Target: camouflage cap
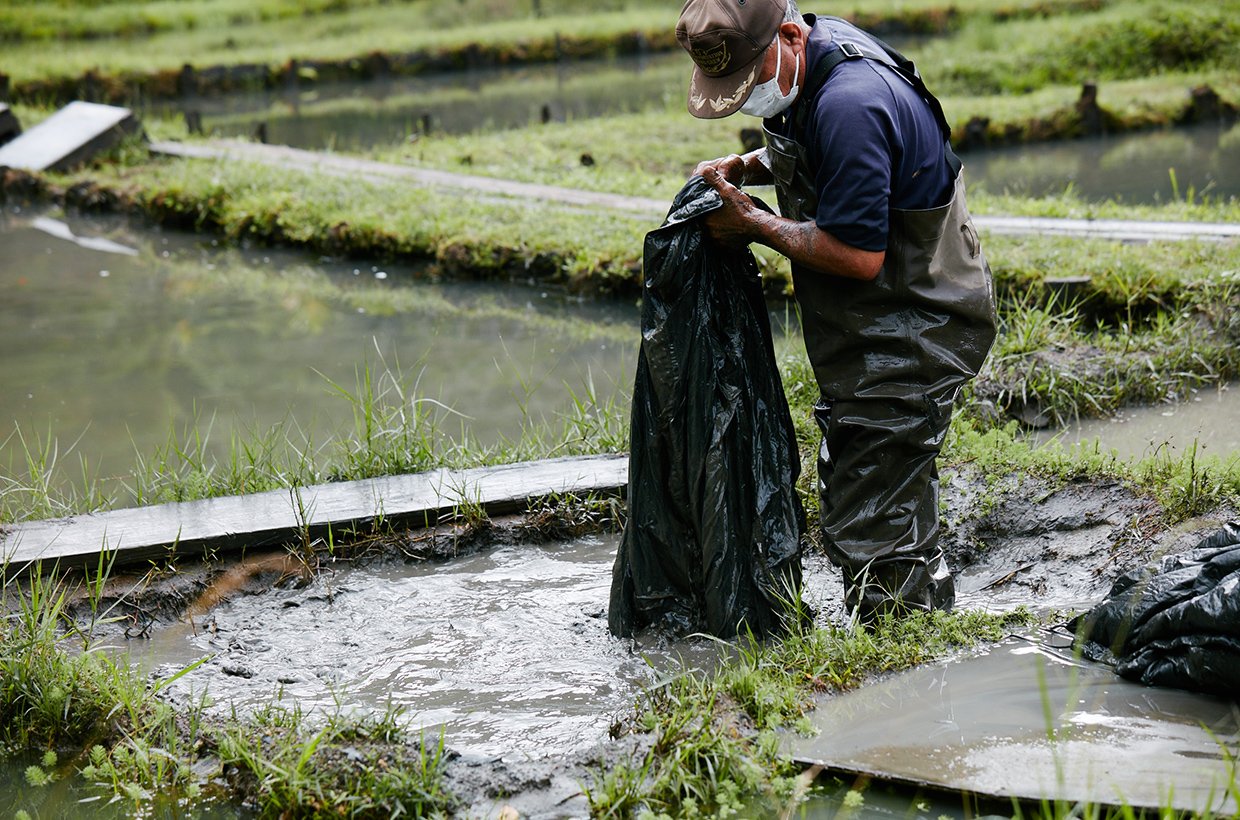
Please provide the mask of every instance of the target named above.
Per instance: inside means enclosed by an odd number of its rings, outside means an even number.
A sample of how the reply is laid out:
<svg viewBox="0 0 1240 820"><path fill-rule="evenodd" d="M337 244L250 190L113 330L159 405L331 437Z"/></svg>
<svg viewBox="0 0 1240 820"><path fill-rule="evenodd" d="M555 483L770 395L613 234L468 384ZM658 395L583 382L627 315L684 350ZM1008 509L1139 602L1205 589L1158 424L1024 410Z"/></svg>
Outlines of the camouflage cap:
<svg viewBox="0 0 1240 820"><path fill-rule="evenodd" d="M688 111L698 118L720 118L732 114L742 106L756 85L764 54L774 40L786 10L786 0L686 0L676 30L677 39L695 62L688 97Z"/></svg>

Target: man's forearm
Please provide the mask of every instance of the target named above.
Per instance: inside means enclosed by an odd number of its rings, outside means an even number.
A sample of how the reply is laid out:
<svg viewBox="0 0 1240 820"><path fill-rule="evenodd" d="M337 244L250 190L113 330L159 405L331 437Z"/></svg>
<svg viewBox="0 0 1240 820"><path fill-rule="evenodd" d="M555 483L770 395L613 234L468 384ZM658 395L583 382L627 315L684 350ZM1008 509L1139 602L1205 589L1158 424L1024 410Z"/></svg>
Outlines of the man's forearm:
<svg viewBox="0 0 1240 820"><path fill-rule="evenodd" d="M756 218L756 235L754 240L783 254L799 265L821 273L866 281L874 280L885 260L885 252L866 251L846 244L820 228L813 221L799 222L760 211L761 215Z"/></svg>

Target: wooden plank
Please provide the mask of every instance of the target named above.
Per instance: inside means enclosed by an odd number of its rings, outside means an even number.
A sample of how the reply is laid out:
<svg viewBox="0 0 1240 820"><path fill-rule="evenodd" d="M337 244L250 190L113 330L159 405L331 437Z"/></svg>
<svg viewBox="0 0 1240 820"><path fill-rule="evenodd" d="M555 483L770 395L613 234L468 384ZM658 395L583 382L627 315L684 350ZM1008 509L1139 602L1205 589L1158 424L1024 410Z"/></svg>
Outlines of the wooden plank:
<svg viewBox="0 0 1240 820"><path fill-rule="evenodd" d="M289 492L285 490L128 509L57 519L21 523L0 531L0 563L9 575L17 575L42 562L46 570L54 563L62 567L93 566L101 553L108 553L117 566L137 564L178 554L207 554L294 542L306 534L315 539L351 528L365 528L378 519L396 525L422 526L436 522L443 515L464 504L479 504L491 515L518 510L534 499L554 494L575 493L619 494L627 485L628 455L606 455L564 458L464 470L441 469L425 473L319 485Z"/></svg>
<svg viewBox="0 0 1240 820"><path fill-rule="evenodd" d="M126 136L139 130L140 126L130 109L93 103L77 101L71 103L0 148L0 165L37 171L64 171L117 144Z"/></svg>

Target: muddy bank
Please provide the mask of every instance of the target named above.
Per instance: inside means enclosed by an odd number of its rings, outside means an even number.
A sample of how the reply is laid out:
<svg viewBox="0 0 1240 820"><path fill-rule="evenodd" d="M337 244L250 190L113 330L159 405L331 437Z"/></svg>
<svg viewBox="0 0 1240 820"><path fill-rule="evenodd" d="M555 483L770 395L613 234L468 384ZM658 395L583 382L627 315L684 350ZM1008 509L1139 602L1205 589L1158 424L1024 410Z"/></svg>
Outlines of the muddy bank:
<svg viewBox="0 0 1240 820"><path fill-rule="evenodd" d="M403 702L424 725L445 727L445 783L461 816L496 816L508 806L527 816L571 817L589 813L582 785L613 764L645 754L654 739L626 722L632 698L680 658L709 670L714 646L615 641L605 631L606 590L619 514L546 508L521 517L392 534L356 545L334 561L320 554L316 568L286 550L251 556L242 562L176 567L143 579L113 578L107 598L126 618L109 628L112 642L127 643L163 680L200 656L209 659L162 693L183 709L205 688L215 698L211 721L239 703L243 713L277 697L311 708L381 709L385 696ZM1043 612L1079 609L1101 598L1118 574L1160 555L1187 549L1238 512L1227 508L1171 527L1157 501L1110 481L1052 480L1017 473L997 477L965 465L944 471L944 544L958 577L960 607L1004 611L1026 605ZM824 628L842 623L838 572L816 553L806 560L807 597ZM218 764L207 747L195 768L243 803L258 788L251 772ZM342 747L320 752L327 765L350 766L350 753ZM384 753L406 756L417 752L416 741ZM406 629L426 635L423 642L400 638ZM499 632L489 633L488 618L498 618ZM461 707L462 691L477 702ZM359 743L352 755L371 753Z"/></svg>

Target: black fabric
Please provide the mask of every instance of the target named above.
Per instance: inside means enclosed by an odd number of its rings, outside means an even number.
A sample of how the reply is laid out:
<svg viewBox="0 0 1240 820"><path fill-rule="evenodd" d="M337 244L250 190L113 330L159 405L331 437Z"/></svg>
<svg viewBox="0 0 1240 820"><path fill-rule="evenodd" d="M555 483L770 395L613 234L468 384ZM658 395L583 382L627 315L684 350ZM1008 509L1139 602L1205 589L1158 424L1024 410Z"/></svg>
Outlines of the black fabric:
<svg viewBox="0 0 1240 820"><path fill-rule="evenodd" d="M716 190L696 176L678 194L663 226L645 238L641 344L633 396L627 522L613 571L609 624L612 634L626 637L650 625L677 634L704 632L727 638L743 632L766 635L782 627L786 600L799 592L804 515L795 487L800 465L795 436L773 349L770 324L752 252L713 243L697 217L722 205Z"/></svg>
<svg viewBox="0 0 1240 820"><path fill-rule="evenodd" d="M1240 700L1240 521L1233 521L1186 553L1175 555L1117 579L1105 601L1072 623L1084 654L1091 659L1112 662L1120 675L1150 685L1161 685L1208 692Z"/></svg>

